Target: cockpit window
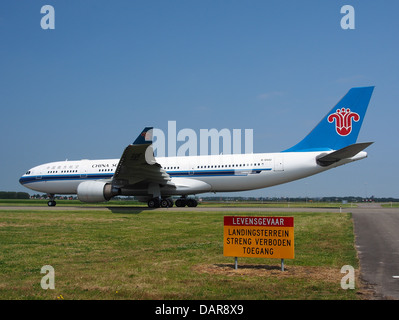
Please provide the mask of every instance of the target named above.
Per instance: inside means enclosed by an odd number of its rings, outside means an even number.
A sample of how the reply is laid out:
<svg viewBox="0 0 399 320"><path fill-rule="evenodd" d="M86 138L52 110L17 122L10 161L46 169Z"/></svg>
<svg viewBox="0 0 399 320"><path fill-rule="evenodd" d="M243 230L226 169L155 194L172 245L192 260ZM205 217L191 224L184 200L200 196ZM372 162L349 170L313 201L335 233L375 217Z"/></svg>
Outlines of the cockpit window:
<svg viewBox="0 0 399 320"><path fill-rule="evenodd" d="M31 172L32 171L28 171L27 170L26 175L29 175Z"/></svg>

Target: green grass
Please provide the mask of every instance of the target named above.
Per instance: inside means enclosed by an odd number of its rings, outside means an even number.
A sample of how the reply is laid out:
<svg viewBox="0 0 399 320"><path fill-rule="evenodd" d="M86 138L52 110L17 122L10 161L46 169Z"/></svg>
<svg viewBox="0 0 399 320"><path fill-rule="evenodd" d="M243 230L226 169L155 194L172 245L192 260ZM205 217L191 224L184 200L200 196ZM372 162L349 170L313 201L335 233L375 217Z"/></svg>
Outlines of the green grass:
<svg viewBox="0 0 399 320"><path fill-rule="evenodd" d="M382 204L382 207L387 208L397 208L399 207L399 203L395 202L391 203L393 202Z"/></svg>
<svg viewBox="0 0 399 320"><path fill-rule="evenodd" d="M355 251L351 216L347 213L298 213L288 214L295 217L295 260L285 260L286 272L279 272L280 260L239 258L239 271L232 269L234 258L223 256L223 216L232 214L227 212L192 212L177 211L173 212L128 210L121 213L102 211L4 211L0 210L0 299L58 299L61 295L65 299L359 299L358 290L342 290L340 284L340 267L348 264L359 269ZM55 270L55 290L43 290L40 285L41 277L40 270L43 265L52 265ZM251 215L262 215L258 212Z"/></svg>

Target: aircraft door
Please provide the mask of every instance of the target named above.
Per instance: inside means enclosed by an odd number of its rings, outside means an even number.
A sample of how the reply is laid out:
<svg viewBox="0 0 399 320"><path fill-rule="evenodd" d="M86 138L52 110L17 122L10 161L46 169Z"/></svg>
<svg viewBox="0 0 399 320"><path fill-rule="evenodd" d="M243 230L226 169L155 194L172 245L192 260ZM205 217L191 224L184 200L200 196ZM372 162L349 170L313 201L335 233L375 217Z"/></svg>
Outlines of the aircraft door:
<svg viewBox="0 0 399 320"><path fill-rule="evenodd" d="M87 178L87 166L86 162L87 161L83 162L80 166L79 170L80 174L80 178Z"/></svg>

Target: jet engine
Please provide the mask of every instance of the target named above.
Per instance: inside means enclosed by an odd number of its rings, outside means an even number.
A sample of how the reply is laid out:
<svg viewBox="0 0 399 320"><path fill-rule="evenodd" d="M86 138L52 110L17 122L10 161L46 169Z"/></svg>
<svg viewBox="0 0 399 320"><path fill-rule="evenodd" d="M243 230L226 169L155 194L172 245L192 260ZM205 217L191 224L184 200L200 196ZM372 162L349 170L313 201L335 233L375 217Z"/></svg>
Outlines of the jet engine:
<svg viewBox="0 0 399 320"><path fill-rule="evenodd" d="M79 184L77 190L78 199L83 202L91 203L108 201L114 196L120 194L120 190L112 187L110 183L99 181L86 181Z"/></svg>

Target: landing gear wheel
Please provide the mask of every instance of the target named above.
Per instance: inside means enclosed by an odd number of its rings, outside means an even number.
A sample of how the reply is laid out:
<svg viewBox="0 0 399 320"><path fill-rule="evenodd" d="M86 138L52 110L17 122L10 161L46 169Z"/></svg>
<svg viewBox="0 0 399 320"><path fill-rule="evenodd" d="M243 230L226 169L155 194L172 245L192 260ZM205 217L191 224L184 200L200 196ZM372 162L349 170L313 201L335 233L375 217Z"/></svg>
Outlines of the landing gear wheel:
<svg viewBox="0 0 399 320"><path fill-rule="evenodd" d="M170 205L169 201L166 199L162 199L160 203L160 206L164 208L169 207Z"/></svg>
<svg viewBox="0 0 399 320"><path fill-rule="evenodd" d="M177 207L185 207L186 205L186 199L182 198L178 199L175 201L176 208Z"/></svg>
<svg viewBox="0 0 399 320"><path fill-rule="evenodd" d="M187 202L187 206L190 207L197 207L198 203L195 199L188 199Z"/></svg>
<svg viewBox="0 0 399 320"><path fill-rule="evenodd" d="M50 207L56 206L56 201L54 200L55 198L55 194L47 194L48 198L49 196L48 206L52 206Z"/></svg>
<svg viewBox="0 0 399 320"><path fill-rule="evenodd" d="M56 206L56 201L52 200L51 200L49 201L48 202L48 206L52 206L50 207L55 206Z"/></svg>
<svg viewBox="0 0 399 320"><path fill-rule="evenodd" d="M149 200L148 201L147 203L149 208L159 208L160 204L159 200L157 198L153 198Z"/></svg>
<svg viewBox="0 0 399 320"><path fill-rule="evenodd" d="M176 200L175 205L178 207L186 207L184 206L193 207L197 207L198 204L197 200L193 199L180 198Z"/></svg>

